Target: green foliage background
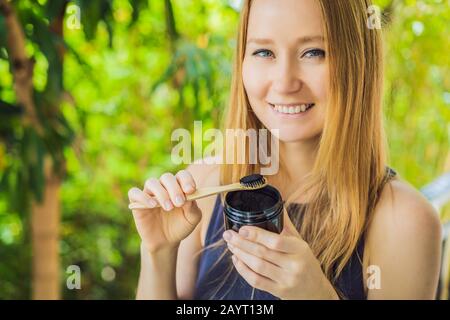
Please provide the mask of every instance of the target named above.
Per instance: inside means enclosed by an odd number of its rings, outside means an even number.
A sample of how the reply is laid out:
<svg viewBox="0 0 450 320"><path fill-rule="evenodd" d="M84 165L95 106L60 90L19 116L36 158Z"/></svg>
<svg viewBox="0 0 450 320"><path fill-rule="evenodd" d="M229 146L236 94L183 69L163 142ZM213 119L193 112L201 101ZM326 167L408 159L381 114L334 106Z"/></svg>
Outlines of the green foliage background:
<svg viewBox="0 0 450 320"><path fill-rule="evenodd" d="M64 299L134 299L139 269L139 241L127 203L127 191L132 186L141 186L146 178L179 169L170 162L172 129L182 127L193 130L193 120L202 119L204 128L217 127L227 100L238 17L238 13L227 0L172 1L176 31L168 28L163 1L115 0L70 2L81 6L81 30L69 29L65 23L64 39L67 50L63 66L63 80L64 100L61 109L70 131L70 145L64 148L67 172L61 195L62 211L61 234L61 287ZM386 90L385 100L386 120L391 158L390 164L404 178L419 188L450 169L449 140L450 127L449 26L450 17L449 2L444 0L402 1L377 0L377 4L386 9ZM10 205L12 194L0 189L0 299L30 298L30 254L28 215ZM14 2L28 37L27 50L36 60L34 80L36 92L44 94L57 74L51 67L51 50L44 49L50 40L43 37L48 20L57 10L57 1L25 0ZM6 52L0 47L0 100L12 104L16 103ZM19 167L19 155L8 152L5 142L0 141L0 176L3 180L9 168ZM67 265L80 265L82 273L82 290L67 290L65 284ZM450 217L448 205L441 213L443 221ZM0 44L5 30L0 17Z"/></svg>

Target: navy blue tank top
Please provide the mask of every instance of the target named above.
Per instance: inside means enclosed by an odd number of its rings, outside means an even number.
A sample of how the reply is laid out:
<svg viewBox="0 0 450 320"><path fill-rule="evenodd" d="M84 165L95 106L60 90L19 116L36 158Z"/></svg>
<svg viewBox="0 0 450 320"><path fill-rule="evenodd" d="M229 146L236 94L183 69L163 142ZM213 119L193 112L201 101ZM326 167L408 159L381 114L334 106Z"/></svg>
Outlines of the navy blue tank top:
<svg viewBox="0 0 450 320"><path fill-rule="evenodd" d="M249 299L260 300L278 300L278 298L267 292L253 288L243 279L235 269L231 262L231 256L224 241L220 246L212 247L208 246L222 239L222 235L224 230L223 206L219 196L217 196L205 240L205 248L201 254L199 262L197 280L195 285L194 298L204 300L210 299L219 300L245 300ZM364 237L361 237L355 250L336 281L335 286L346 299L359 300L366 299L363 281L362 265L362 261L364 246ZM299 214L304 204L296 204L294 203L286 208L289 215L292 220L294 216ZM395 176L396 172L388 166L387 171L388 178Z"/></svg>

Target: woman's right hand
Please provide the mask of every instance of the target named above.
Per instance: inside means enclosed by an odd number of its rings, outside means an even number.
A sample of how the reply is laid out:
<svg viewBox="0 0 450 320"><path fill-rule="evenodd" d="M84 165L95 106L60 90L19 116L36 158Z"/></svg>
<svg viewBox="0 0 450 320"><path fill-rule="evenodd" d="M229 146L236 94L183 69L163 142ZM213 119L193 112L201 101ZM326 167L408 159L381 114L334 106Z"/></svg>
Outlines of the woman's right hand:
<svg viewBox="0 0 450 320"><path fill-rule="evenodd" d="M146 180L143 191L135 187L131 188L128 193L130 203L136 202L147 205L149 209L133 209L132 211L138 232L146 249L153 253L166 248L175 247L192 232L201 220L202 213L195 200L191 201L186 201L186 195L193 193L196 189L196 184L191 174L186 170L181 170L175 175L168 173L163 173L159 179L153 178ZM155 207L158 201L161 207Z"/></svg>

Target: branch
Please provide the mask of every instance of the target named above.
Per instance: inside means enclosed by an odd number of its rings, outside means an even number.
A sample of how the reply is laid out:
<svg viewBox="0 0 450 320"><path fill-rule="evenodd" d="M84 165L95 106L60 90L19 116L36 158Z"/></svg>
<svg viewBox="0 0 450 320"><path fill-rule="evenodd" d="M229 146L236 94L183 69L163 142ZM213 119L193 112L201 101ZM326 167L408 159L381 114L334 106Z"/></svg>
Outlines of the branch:
<svg viewBox="0 0 450 320"><path fill-rule="evenodd" d="M36 108L33 99L33 78L34 60L27 57L25 49L25 36L14 9L8 0L0 0L0 14L4 15L7 34L7 49L10 62L12 69L14 81L14 88L18 102L20 105L24 106L25 112L23 119L24 125L31 125L39 134L43 134L43 129L39 122L36 112Z"/></svg>
<svg viewBox="0 0 450 320"><path fill-rule="evenodd" d="M176 40L180 37L176 29L175 19L174 16L173 7L170 0L165 0L165 16L167 31L172 48L174 48Z"/></svg>

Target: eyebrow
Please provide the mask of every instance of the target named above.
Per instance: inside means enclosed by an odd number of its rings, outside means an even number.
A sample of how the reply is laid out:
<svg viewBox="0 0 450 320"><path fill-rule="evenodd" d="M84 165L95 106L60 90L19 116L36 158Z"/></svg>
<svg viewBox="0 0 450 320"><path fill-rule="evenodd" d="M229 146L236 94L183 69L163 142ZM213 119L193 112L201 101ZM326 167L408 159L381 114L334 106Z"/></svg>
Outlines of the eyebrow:
<svg viewBox="0 0 450 320"><path fill-rule="evenodd" d="M298 38L296 40L297 43L301 43L302 44L316 41L320 41L324 42L324 37L319 35L315 35L317 36L306 36ZM262 44L269 44L273 43L273 40L269 39L259 38L250 38L249 40L248 38L247 44L251 43Z"/></svg>

